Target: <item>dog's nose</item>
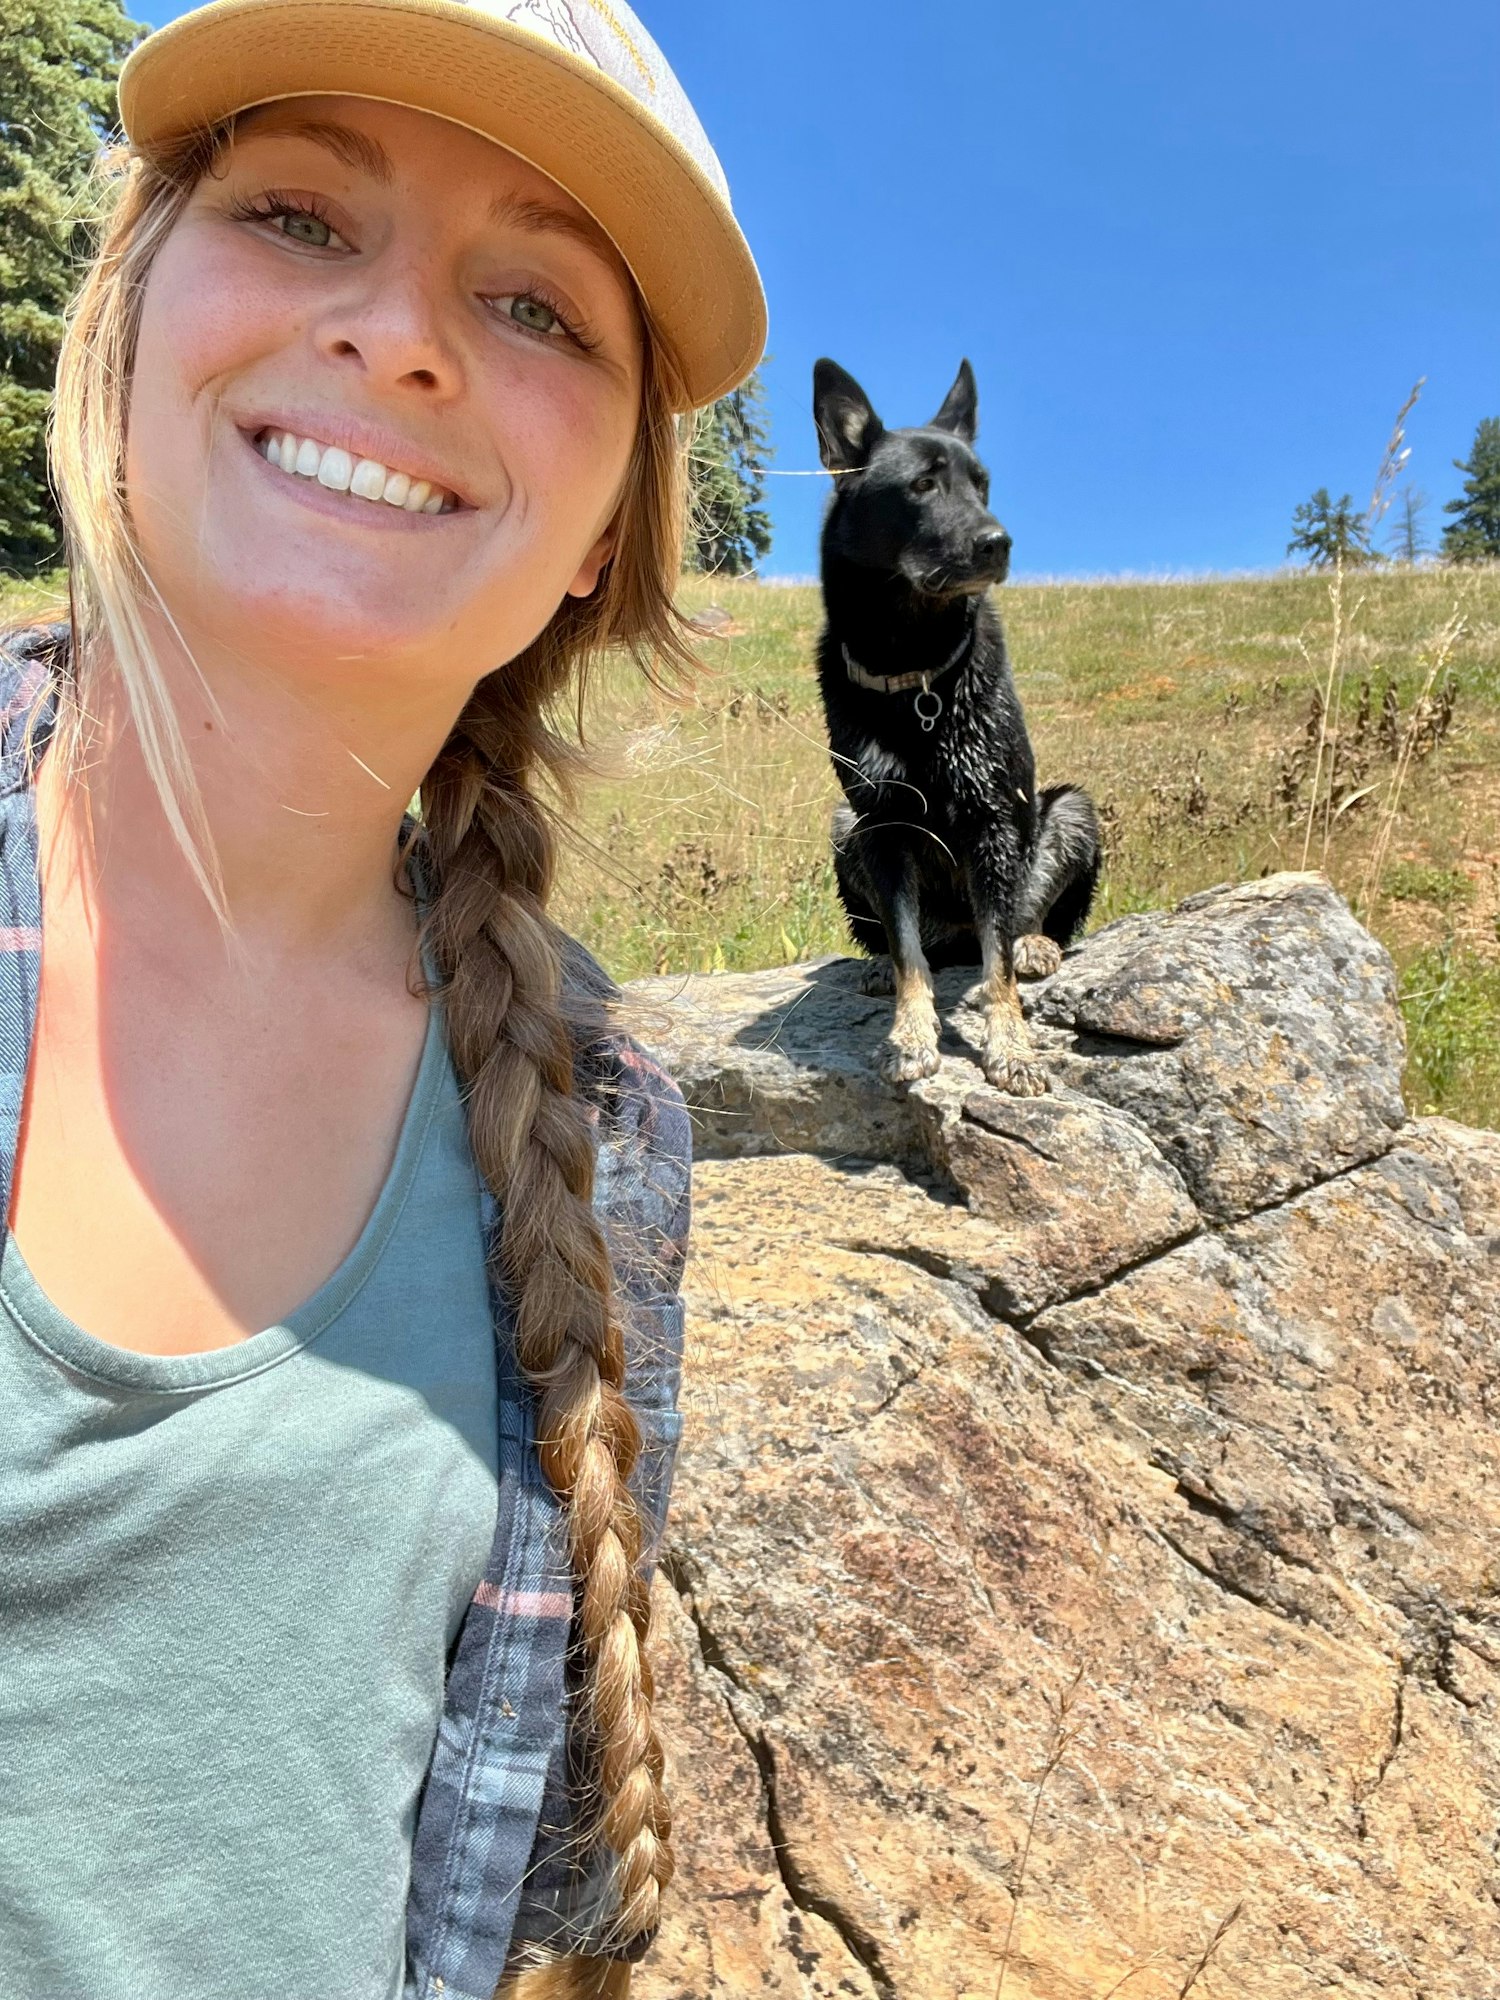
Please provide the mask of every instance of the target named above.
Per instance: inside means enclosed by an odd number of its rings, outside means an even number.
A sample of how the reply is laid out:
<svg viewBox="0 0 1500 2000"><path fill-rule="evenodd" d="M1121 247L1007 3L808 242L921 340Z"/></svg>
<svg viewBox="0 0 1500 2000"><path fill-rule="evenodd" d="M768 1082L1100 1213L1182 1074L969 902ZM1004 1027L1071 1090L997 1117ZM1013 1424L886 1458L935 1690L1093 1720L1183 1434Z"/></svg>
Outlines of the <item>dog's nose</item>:
<svg viewBox="0 0 1500 2000"><path fill-rule="evenodd" d="M975 545L975 559L977 564L985 566L1004 563L1008 558L1011 548L1011 539L1004 529L998 527L984 532L977 537Z"/></svg>

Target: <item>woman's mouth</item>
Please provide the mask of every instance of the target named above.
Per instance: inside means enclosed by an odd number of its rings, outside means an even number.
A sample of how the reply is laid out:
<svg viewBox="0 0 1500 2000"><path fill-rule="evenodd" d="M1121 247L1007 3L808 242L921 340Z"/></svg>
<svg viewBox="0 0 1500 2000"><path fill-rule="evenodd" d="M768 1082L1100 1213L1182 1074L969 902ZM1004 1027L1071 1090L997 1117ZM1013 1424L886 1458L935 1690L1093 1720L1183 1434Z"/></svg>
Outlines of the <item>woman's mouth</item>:
<svg viewBox="0 0 1500 2000"><path fill-rule="evenodd" d="M346 450L314 439L267 428L254 435L254 447L268 463L291 476L316 482L330 491L343 492L357 499L413 513L437 514L454 512L460 504L453 492L370 459L357 459Z"/></svg>

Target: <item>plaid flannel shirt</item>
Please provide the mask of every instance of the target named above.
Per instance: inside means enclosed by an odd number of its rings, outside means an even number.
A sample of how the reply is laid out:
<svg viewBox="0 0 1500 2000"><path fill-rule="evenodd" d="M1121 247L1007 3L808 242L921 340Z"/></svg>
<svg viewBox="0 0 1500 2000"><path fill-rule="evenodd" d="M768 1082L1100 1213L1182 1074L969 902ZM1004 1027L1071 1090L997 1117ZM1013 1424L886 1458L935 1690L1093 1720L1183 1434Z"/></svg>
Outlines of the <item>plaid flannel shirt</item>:
<svg viewBox="0 0 1500 2000"><path fill-rule="evenodd" d="M441 1721L416 1823L407 1918L406 2000L491 2000L508 1960L533 1945L608 1955L612 1896L607 1865L590 1872L582 1863L567 1762L574 1600L564 1521L542 1474L534 1438L532 1398L516 1367L510 1303L493 1293L499 1384L499 1507L491 1555L462 1625L449 1672ZM644 1434L635 1487L646 1509L653 1561L663 1525L680 1424L676 1408L683 1330L679 1285L688 1227L691 1134L681 1096L666 1075L630 1040L613 1034L587 1052L585 1085L599 1115L595 1203L610 1244L628 1334L627 1394ZM36 823L27 740L41 747L51 724L50 670L66 640L56 628L12 636L0 648L0 1218L7 1217L38 990L42 921ZM609 988L597 967L579 947L569 976L597 996ZM485 1224L502 1226L492 1201Z"/></svg>

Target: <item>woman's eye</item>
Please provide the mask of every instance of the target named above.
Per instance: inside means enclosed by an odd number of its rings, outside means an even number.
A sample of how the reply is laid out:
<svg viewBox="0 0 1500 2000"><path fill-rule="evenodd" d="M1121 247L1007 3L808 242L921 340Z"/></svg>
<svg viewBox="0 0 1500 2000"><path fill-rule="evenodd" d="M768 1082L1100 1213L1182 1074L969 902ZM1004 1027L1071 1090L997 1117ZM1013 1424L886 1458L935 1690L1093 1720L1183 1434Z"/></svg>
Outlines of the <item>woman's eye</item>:
<svg viewBox="0 0 1500 2000"><path fill-rule="evenodd" d="M292 239L313 247L328 247L333 241L334 233L327 222L315 214L304 212L291 212L276 218L283 233Z"/></svg>
<svg viewBox="0 0 1500 2000"><path fill-rule="evenodd" d="M559 314L542 299L534 294L519 294L506 296L492 301L504 314L529 331L546 336L569 332Z"/></svg>
<svg viewBox="0 0 1500 2000"><path fill-rule="evenodd" d="M269 200L263 204L255 203L234 206L231 211L237 218L267 228L304 247L346 249L350 247L326 219L312 209L277 200Z"/></svg>

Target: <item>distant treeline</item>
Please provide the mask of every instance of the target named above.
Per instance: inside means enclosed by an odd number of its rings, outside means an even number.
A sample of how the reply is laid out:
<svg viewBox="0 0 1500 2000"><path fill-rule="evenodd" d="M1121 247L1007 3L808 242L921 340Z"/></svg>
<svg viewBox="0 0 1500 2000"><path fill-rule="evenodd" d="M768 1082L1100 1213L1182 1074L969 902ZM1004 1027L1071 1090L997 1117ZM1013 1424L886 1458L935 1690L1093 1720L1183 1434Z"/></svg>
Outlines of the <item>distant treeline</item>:
<svg viewBox="0 0 1500 2000"><path fill-rule="evenodd" d="M1376 496L1365 510L1357 510L1348 492L1333 500L1323 487L1293 511L1293 535L1286 551L1317 567L1362 567L1389 560L1410 566L1434 558L1450 563L1500 561L1500 416L1480 420L1468 458L1452 462L1464 478L1460 494L1445 503L1442 511L1450 517L1435 545L1428 530L1429 495L1407 482L1388 495L1377 482ZM1377 546L1376 533L1384 525L1384 547Z"/></svg>

